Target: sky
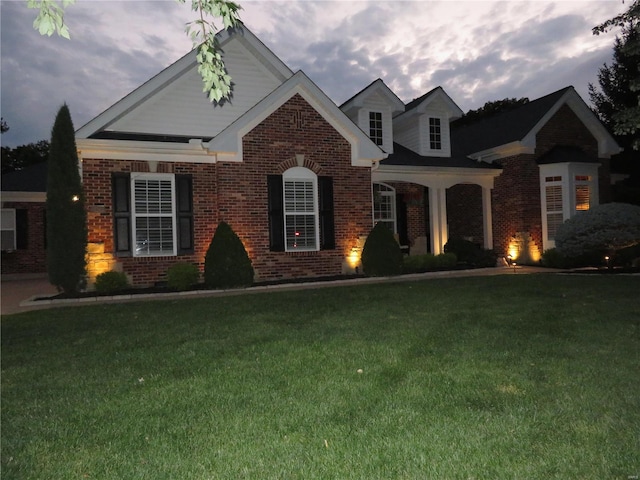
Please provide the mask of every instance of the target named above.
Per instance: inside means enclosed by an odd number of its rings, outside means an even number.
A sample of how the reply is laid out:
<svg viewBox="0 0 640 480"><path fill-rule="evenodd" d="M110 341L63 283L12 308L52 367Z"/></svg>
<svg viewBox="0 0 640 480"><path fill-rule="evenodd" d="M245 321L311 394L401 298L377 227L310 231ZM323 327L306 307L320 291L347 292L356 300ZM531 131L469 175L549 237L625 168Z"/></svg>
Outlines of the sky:
<svg viewBox="0 0 640 480"><path fill-rule="evenodd" d="M440 85L463 111L479 108L487 101L526 97L532 100L572 84L588 104L588 84L597 84L597 70L605 63L611 64L615 32L594 36L590 29L629 8L622 0L556 1L539 0L519 1L411 1L237 0L242 7L241 18L245 25L294 71L303 70L338 106L379 77L406 103ZM0 0L0 113L11 129L0 137L3 146L13 147L49 138L56 113L64 102L69 106L76 130L192 49L191 41L184 32L186 23L196 18L189 5L170 0L78 0L66 10L65 20L71 32L71 40L41 36L31 27L37 11L28 9L25 0Z"/></svg>

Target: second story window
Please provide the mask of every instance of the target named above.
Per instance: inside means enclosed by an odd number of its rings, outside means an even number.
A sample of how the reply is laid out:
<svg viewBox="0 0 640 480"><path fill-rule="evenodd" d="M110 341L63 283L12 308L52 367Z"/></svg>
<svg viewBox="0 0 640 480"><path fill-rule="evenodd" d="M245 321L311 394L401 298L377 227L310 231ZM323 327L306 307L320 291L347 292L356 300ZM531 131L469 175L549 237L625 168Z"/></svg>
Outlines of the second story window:
<svg viewBox="0 0 640 480"><path fill-rule="evenodd" d="M442 139L441 122L440 118L429 117L429 144L431 150L442 150Z"/></svg>
<svg viewBox="0 0 640 480"><path fill-rule="evenodd" d="M370 139L377 145L383 145L382 117L382 112L369 112Z"/></svg>

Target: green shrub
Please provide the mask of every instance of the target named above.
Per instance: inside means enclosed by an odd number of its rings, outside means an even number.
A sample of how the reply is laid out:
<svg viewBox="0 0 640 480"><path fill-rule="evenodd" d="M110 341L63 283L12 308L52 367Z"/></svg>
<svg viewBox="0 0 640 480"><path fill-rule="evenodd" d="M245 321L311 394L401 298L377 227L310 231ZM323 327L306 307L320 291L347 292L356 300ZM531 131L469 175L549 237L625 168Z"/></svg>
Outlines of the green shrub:
<svg viewBox="0 0 640 480"><path fill-rule="evenodd" d="M456 254L451 252L449 253L444 253L440 254L435 257L435 268L452 268L456 266L458 260ZM496 264L494 260L493 266Z"/></svg>
<svg viewBox="0 0 640 480"><path fill-rule="evenodd" d="M563 269L571 267L571 263L567 257L561 253L555 248L552 248L544 251L541 257L541 265L550 268L554 268Z"/></svg>
<svg viewBox="0 0 640 480"><path fill-rule="evenodd" d="M198 282L199 276L199 271L196 265L188 263L176 263L169 268L167 274L167 283L168 287L180 291L188 290L192 286Z"/></svg>
<svg viewBox="0 0 640 480"><path fill-rule="evenodd" d="M408 256L403 258L403 273L416 273L437 270L450 269L455 267L457 263L457 258L455 254L451 253L444 253L436 256L429 253L428 254Z"/></svg>
<svg viewBox="0 0 640 480"><path fill-rule="evenodd" d="M595 206L588 211L580 212L559 226L555 236L556 247L559 252L568 257L579 257L585 255L593 255L599 260L605 255L612 257L620 250L640 244L640 206L618 203L609 203Z"/></svg>
<svg viewBox="0 0 640 480"><path fill-rule="evenodd" d="M444 253L452 253L456 255L457 261L463 263L476 267L495 267L497 260L497 254L492 250L486 250L474 243L459 237L451 237L444 247Z"/></svg>
<svg viewBox="0 0 640 480"><path fill-rule="evenodd" d="M206 285L211 288L229 288L249 286L253 283L254 273L251 261L241 241L229 225L223 221L218 226L206 254L204 270L204 280Z"/></svg>
<svg viewBox="0 0 640 480"><path fill-rule="evenodd" d="M397 275L402 273L403 263L403 255L399 245L390 229L382 223L377 223L368 236L362 251L361 259L364 272L366 276L382 276Z"/></svg>
<svg viewBox="0 0 640 480"><path fill-rule="evenodd" d="M108 293L126 289L129 285L125 272L109 271L100 274L96 277L95 286L96 291L100 293Z"/></svg>

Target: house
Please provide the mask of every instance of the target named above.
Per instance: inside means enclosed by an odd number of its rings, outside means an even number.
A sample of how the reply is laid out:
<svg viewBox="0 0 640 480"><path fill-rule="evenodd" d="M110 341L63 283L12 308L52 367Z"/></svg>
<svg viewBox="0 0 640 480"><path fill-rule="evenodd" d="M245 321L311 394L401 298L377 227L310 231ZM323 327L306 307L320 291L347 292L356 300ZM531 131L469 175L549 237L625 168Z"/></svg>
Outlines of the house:
<svg viewBox="0 0 640 480"><path fill-rule="evenodd" d="M552 247L556 227L576 212L609 200L609 157L621 149L571 86L513 109L469 124L458 121L464 113L440 86L405 104L379 78L338 107L302 72L293 72L245 27L218 34L225 62L234 83L233 96L228 102L212 105L202 91L194 50L80 128L76 133L88 220L88 269L91 280L102 271L117 269L127 273L134 284L152 284L164 279L169 266L181 261L203 266L205 254L219 221L226 221L240 237L250 257L258 280L330 276L359 271L359 256L367 235L376 222L388 224L408 254L441 253L450 237L463 237L520 262L537 262L542 251Z"/></svg>
<svg viewBox="0 0 640 480"><path fill-rule="evenodd" d="M16 274L46 274L46 250L45 211L47 172L47 166L44 162L29 166L21 170L3 174L1 180L1 198L2 204L1 213L2 275Z"/></svg>

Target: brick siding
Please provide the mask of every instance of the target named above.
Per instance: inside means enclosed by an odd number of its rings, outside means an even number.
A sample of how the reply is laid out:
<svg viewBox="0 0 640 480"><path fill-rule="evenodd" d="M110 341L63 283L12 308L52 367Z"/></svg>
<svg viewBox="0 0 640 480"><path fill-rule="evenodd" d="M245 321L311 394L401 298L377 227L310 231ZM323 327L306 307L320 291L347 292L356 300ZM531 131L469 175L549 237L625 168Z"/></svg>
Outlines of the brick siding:
<svg viewBox="0 0 640 480"><path fill-rule="evenodd" d="M195 263L203 271L205 254L218 223L224 220L232 227L242 241L253 263L257 280L265 280L336 275L341 274L345 257L361 236L368 234L371 228L371 169L351 166L351 145L299 95L295 95L243 138L243 163L200 164L179 162L158 164L158 171L193 175L194 254L172 257L119 257L123 271L131 276L135 285L153 284L164 279L169 266L177 262ZM267 191L267 175L280 173L292 166L297 166L296 155L304 155L304 165L320 175L333 177L336 249L313 252L269 252L269 237ZM115 172L148 172L148 162L98 159L83 159L83 179L87 196L89 243L103 243L105 252L114 252L111 174Z"/></svg>
<svg viewBox="0 0 640 480"><path fill-rule="evenodd" d="M3 208L15 209L18 210L23 209L27 211L28 226L27 229L27 249L20 249L10 252L2 252L2 274L45 273L47 270L46 257L45 208L45 203L31 202L3 202Z"/></svg>

